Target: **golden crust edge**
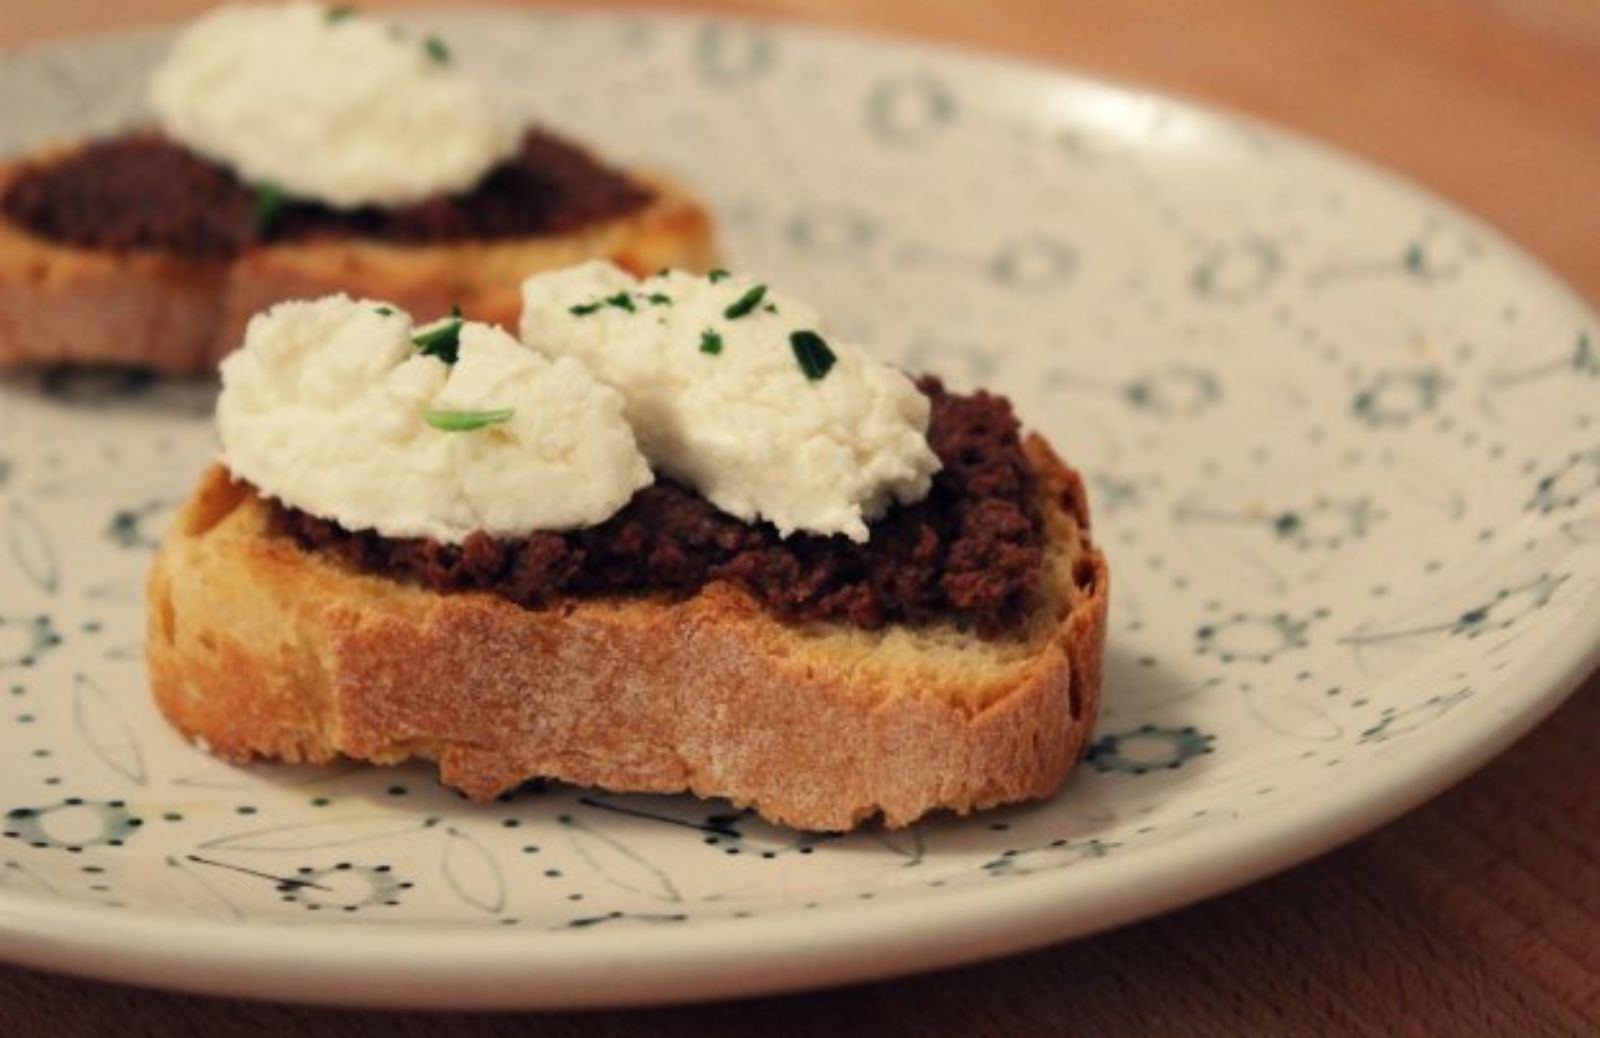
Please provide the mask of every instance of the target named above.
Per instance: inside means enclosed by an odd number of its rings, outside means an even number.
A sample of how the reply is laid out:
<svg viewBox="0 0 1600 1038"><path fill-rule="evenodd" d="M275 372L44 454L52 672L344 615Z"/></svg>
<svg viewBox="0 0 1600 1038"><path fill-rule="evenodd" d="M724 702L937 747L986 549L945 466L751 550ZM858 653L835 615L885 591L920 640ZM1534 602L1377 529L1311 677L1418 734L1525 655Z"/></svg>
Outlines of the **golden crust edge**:
<svg viewBox="0 0 1600 1038"><path fill-rule="evenodd" d="M459 303L468 316L516 330L522 277L591 258L607 258L639 274L670 266L700 272L716 264L717 250L711 214L687 189L668 177L644 170L629 173L656 192L656 198L643 210L561 235L415 246L348 240L265 246L230 260L185 258L147 249L118 253L47 242L0 216L0 367L24 364L95 364L145 366L177 374L208 372L239 343L249 317L276 302L340 292L385 299L411 312L420 321L442 316ZM27 164L71 149L59 148L0 165L0 193Z"/></svg>

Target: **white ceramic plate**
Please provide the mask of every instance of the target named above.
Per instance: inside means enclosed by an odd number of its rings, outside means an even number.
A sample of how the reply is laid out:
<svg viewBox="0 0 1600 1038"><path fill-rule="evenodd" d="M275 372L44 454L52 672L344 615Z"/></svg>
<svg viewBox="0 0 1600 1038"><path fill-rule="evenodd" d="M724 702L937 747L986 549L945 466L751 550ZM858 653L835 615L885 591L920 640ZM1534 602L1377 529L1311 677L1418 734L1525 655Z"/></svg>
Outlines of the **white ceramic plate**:
<svg viewBox="0 0 1600 1038"><path fill-rule="evenodd" d="M1398 814L1468 773L1550 711L1595 663L1600 621L1600 340L1594 317L1548 276L1479 224L1388 177L1258 126L1154 96L949 50L766 25L659 18L482 14L433 23L518 106L623 158L677 171L714 202L734 261L816 302L892 360L1002 390L1086 472L1115 575L1104 716L1090 759L1055 802L831 840L776 830L720 804L553 788L478 808L435 786L428 769L224 767L172 735L149 704L140 659L142 578L154 537L213 449L209 386L104 376L12 377L0 384L0 951L17 962L199 991L349 1003L477 1007L608 1004L705 998L864 979L985 957L1086 933L1185 903L1307 858ZM0 147L14 150L127 122L161 38L138 36L40 49L0 64Z"/></svg>

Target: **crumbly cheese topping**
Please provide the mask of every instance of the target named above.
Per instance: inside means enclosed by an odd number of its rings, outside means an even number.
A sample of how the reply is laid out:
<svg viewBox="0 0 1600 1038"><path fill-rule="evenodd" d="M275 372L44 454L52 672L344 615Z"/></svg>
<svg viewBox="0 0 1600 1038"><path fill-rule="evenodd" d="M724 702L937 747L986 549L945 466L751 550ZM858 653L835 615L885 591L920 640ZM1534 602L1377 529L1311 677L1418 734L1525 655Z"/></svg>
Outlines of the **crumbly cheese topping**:
<svg viewBox="0 0 1600 1038"><path fill-rule="evenodd" d="M353 530L371 529L390 537L428 537L457 544L478 529L499 537L595 525L612 515L653 478L624 416L624 399L572 358L551 359L490 325L455 321L418 330L407 313L391 306L337 295L314 301L281 303L250 321L243 346L224 360L217 415L226 467L270 497Z"/></svg>
<svg viewBox="0 0 1600 1038"><path fill-rule="evenodd" d="M692 486L719 508L745 521L768 520L785 536L797 531L844 535L858 542L868 539L867 522L882 515L893 502L913 503L926 495L940 463L926 442L929 402L906 376L832 334L812 308L746 277L668 272L640 281L610 263L598 261L531 277L523 285L522 339L533 349L580 360L625 397L627 417L645 454L658 470Z"/></svg>
<svg viewBox="0 0 1600 1038"><path fill-rule="evenodd" d="M231 167L243 180L342 208L404 205L437 194L468 190L516 148L516 132L441 39L404 32L350 10L305 3L276 6L228 6L200 18L180 35L150 83L149 101L162 131L200 154Z"/></svg>

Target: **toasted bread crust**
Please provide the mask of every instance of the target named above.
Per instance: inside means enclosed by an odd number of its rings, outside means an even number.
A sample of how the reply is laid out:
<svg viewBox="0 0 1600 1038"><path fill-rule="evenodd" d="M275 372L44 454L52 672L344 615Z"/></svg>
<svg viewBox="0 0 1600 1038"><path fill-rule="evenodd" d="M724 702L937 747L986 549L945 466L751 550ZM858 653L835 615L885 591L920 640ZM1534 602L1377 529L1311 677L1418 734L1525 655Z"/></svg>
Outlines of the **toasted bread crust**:
<svg viewBox="0 0 1600 1038"><path fill-rule="evenodd" d="M602 257L639 274L670 267L702 272L716 262L711 216L689 193L666 178L635 173L656 195L643 210L565 234L505 240L409 245L353 240L289 243L251 249L233 259L189 258L151 250L124 252L88 249L46 241L0 216L0 366L25 363L111 364L145 366L176 373L206 372L239 343L250 316L283 299L314 297L341 291L396 303L422 322L444 315L456 304L474 319L514 328L520 307L519 285L528 274ZM1 193L23 165L0 164Z"/></svg>
<svg viewBox="0 0 1600 1038"><path fill-rule="evenodd" d="M903 826L938 808L959 812L1051 795L1080 756L1097 710L1108 584L1104 559L1087 538L1081 481L1036 437L1026 448L1040 473L1050 544L1046 599L1025 631L998 645L958 632L865 632L836 625L794 625L778 620L733 586L715 582L684 602L634 598L587 600L531 611L485 593L440 594L347 569L269 532L266 503L216 466L208 472L166 539L152 571L147 651L155 699L172 724L223 758L327 762L340 754L386 764L414 756L437 760L442 781L484 800L537 776L620 791L691 792L749 804L770 821L808 830L843 831L878 813L888 826Z"/></svg>

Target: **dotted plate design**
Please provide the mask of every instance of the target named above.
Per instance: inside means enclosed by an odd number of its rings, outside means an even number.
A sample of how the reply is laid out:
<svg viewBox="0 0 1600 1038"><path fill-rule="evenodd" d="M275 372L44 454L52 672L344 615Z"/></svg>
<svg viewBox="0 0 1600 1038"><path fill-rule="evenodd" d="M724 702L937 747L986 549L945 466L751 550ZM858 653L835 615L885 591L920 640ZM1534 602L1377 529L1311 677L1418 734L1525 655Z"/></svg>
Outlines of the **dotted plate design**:
<svg viewBox="0 0 1600 1038"><path fill-rule="evenodd" d="M1002 391L1085 472L1115 580L1103 719L1085 764L1054 802L837 838L789 833L721 803L535 786L492 806L467 805L422 767L229 768L176 738L150 704L141 659L143 576L163 525L213 452L211 384L122 374L34 373L0 380L0 950L21 961L194 989L375 1004L552 1005L705 997L864 978L1000 953L1114 924L1246 881L1366 830L1460 777L1549 711L1595 663L1600 599L1600 338L1594 317L1546 275L1474 221L1395 181L1274 131L1158 97L953 51L753 23L644 16L479 14L427 20L517 108L620 158L677 172L714 203L733 261L815 301L891 361ZM164 39L147 34L28 51L0 65L0 150L18 151L137 120L140 84Z"/></svg>

